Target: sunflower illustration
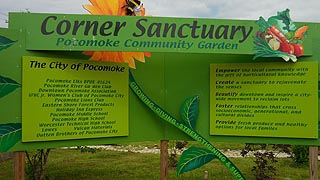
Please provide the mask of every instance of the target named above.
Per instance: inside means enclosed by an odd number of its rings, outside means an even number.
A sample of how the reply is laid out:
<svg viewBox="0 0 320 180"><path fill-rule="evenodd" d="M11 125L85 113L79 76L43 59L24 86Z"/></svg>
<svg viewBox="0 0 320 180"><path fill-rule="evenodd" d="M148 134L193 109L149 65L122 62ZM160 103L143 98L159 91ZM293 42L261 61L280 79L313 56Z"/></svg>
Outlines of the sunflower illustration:
<svg viewBox="0 0 320 180"><path fill-rule="evenodd" d="M141 1L137 0L89 0L91 4L86 4L82 6L90 13L94 15L108 15L119 16L134 15L145 16L145 9ZM147 52L120 52L98 51L84 51L83 54L90 56L89 60L99 61L114 62L124 62L128 63L130 68L134 69L136 68L135 64L135 60L142 62L145 62L145 57L149 57L152 55ZM133 8L132 5L137 5ZM131 11L133 13L127 13Z"/></svg>

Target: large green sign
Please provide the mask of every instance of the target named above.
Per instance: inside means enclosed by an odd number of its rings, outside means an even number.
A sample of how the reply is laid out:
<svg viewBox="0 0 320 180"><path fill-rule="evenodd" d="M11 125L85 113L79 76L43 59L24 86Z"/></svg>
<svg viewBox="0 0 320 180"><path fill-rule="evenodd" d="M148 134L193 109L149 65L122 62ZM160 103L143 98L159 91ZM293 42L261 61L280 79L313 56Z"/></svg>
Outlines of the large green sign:
<svg viewBox="0 0 320 180"><path fill-rule="evenodd" d="M318 67L320 38L319 34L320 25L316 23L292 23L288 9L267 19L260 17L258 21L217 20L211 19L146 17L142 16L128 17L55 14L10 13L9 29L0 29L0 108L0 152L71 146L105 144L166 139L177 139L196 140L205 147L191 147L182 154L177 170L178 175L194 169L216 158L226 166L236 179L245 179L239 169L222 153L210 143L217 141L233 141L245 143L266 143L320 145L318 122ZM94 6L86 5L89 9L100 4L94 2Z"/></svg>
<svg viewBox="0 0 320 180"><path fill-rule="evenodd" d="M178 119L180 106L190 96L199 97L199 109L198 120L191 131L182 126L183 130L191 134L193 138L202 138L211 142L218 141L230 141L258 143L274 143L316 145L320 144L317 133L318 117L317 91L319 48L319 23L298 23L309 27L308 34L303 40L304 53L296 63L286 62L287 55L282 60L283 52L272 58L258 58L253 61L253 48L268 48L270 43L275 50L278 44L274 40L253 38L259 29L254 21L221 20L209 19L142 17L124 17L52 14L11 13L9 29L0 29L0 58L0 80L1 84L0 99L0 112L2 116L0 123L1 144L0 151L16 151L20 150L69 146L117 143L166 139L191 139L187 135L164 122L159 115L152 112L128 88L128 69L124 64L102 63L92 61L96 56L103 62L113 55L117 60L126 57L130 57L129 65L135 62L135 69L130 70L137 83L154 103L162 108L158 113L169 114ZM221 111L238 109L254 113L239 113L244 117L238 117L237 122L249 123L240 131L229 132L212 123L227 122ZM277 101L263 101L260 105L256 102L231 100L224 102L210 100L212 94L218 98L229 93L234 95L247 94L253 99L258 94L269 94L271 99L279 98ZM83 102L56 103L54 98L44 89L58 88L57 82L65 82L61 96L75 96L73 101L87 100L82 116L78 114ZM268 131L243 130L252 122L249 128L260 128L252 123L266 123L270 116L273 126L268 129L277 128L277 134L272 134ZM266 73L266 69L271 67L280 69L290 67L295 71L277 72L275 76L244 77L244 74ZM108 97L97 97L99 102L94 102L96 97L83 98L88 95L86 85L90 85L90 90L110 90L102 94L114 95L111 101ZM242 82L241 89L225 89L230 84L224 84L222 89L209 84L211 82ZM84 124L80 126L66 117L54 117L61 110L70 111L76 121L84 120L91 125ZM121 67L126 68L125 72L118 72L113 77L113 72L101 72L99 66L115 66L121 71ZM50 127L54 118L70 120L69 126ZM237 77L237 72L215 72L213 68L230 69L239 69L241 76ZM288 114L272 113L285 106L290 109ZM277 85L276 81L285 82L306 81L305 84L287 84ZM99 130L93 130L95 126L105 126L101 135L91 133ZM43 131L54 132L55 136L45 136ZM112 90L116 90L124 98L118 98ZM145 56L141 51L150 51L151 55ZM295 93L310 95L298 98ZM73 136L65 132L76 132L78 136ZM69 136L56 136L57 132ZM257 108L263 105L269 107L265 109ZM92 126L89 121L100 123ZM284 132L283 128L289 128L290 132ZM88 134L79 136L83 132L88 130ZM121 51L138 51L131 53L126 53ZM298 67L309 71L298 71ZM275 125L276 121L285 125ZM254 120L250 116L259 117ZM205 49L200 43L205 43ZM198 132L197 137L192 132ZM302 131L296 134L292 131ZM99 96L99 92L93 95Z"/></svg>

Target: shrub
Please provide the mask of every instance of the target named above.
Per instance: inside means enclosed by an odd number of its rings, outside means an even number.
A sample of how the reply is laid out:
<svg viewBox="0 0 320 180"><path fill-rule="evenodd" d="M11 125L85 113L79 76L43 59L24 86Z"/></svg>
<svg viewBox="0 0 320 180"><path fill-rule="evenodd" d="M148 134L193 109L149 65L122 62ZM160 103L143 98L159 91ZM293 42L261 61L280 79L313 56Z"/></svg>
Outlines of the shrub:
<svg viewBox="0 0 320 180"><path fill-rule="evenodd" d="M242 156L246 156L249 152L253 152L255 157L254 163L257 165L253 166L252 171L254 171L256 180L274 180L275 178L276 173L276 169L274 165L277 161L276 158L278 154L275 153L277 153L284 152L288 154L290 154L290 152L289 145L277 144L268 144L270 145L264 144L246 144L245 148L241 150L241 154Z"/></svg>
<svg viewBox="0 0 320 180"><path fill-rule="evenodd" d="M308 146L298 145L293 145L292 148L292 156L291 156L294 162L298 165L307 165L309 161L309 148Z"/></svg>

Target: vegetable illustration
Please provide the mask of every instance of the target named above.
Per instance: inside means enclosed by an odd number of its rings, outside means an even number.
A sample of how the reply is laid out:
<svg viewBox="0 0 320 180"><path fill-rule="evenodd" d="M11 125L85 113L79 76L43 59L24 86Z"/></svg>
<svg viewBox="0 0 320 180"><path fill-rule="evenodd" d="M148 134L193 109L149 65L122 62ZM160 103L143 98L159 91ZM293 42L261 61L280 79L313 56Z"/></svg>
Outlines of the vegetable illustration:
<svg viewBox="0 0 320 180"><path fill-rule="evenodd" d="M308 26L303 26L301 27L295 31L294 38L295 39L299 39L299 40L303 38L305 34L308 29Z"/></svg>
<svg viewBox="0 0 320 180"><path fill-rule="evenodd" d="M266 20L261 16L258 21L256 21L259 27L259 32L256 33L255 42L256 46L254 47L255 59L259 57L280 57L287 61L291 60L296 63L298 57L302 56L304 51L303 43L303 39L307 32L309 26L303 26L298 28L291 19L289 13L289 9L284 10L286 11L278 12L277 16L273 16Z"/></svg>
<svg viewBox="0 0 320 180"><path fill-rule="evenodd" d="M293 49L290 44L285 42L281 42L280 45L280 46L279 50L283 52L285 52L289 54L293 54L293 52L294 54Z"/></svg>
<svg viewBox="0 0 320 180"><path fill-rule="evenodd" d="M271 27L267 28L265 29L267 30L265 30L267 34L272 36L275 39L280 42L284 42L282 43L288 42L287 38L273 25ZM268 24L266 24L266 26L271 26Z"/></svg>
<svg viewBox="0 0 320 180"><path fill-rule="evenodd" d="M278 50L280 47L280 42L274 38L273 38L269 40L268 43L270 47L274 50Z"/></svg>
<svg viewBox="0 0 320 180"><path fill-rule="evenodd" d="M294 54L298 57L299 57L303 54L304 50L304 46L303 48L302 44L290 44L293 46L294 50Z"/></svg>

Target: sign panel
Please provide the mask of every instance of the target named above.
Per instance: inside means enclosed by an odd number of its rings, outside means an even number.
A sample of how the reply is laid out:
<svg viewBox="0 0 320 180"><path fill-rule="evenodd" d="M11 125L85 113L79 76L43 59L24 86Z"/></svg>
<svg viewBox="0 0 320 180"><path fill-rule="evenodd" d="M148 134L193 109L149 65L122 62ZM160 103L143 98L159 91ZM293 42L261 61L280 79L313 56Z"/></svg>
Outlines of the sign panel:
<svg viewBox="0 0 320 180"><path fill-rule="evenodd" d="M315 62L300 62L298 63L259 63L225 64L211 64L210 79L210 135L216 135L254 136L275 137L306 138L318 138L318 64Z"/></svg>
<svg viewBox="0 0 320 180"><path fill-rule="evenodd" d="M245 54L252 54L253 36L257 30L254 21L241 21L231 20L178 18L146 17L110 16L59 14L18 13L10 13L9 20L10 21L9 28L14 29L18 29L23 28L27 29L27 44L26 48L30 50L83 50L130 51L171 52L206 53L222 53ZM45 37L46 43L42 43Z"/></svg>
<svg viewBox="0 0 320 180"><path fill-rule="evenodd" d="M102 63L93 61L73 60L65 59L23 56L22 68L22 140L23 142L90 138L103 137L128 136L128 69L127 64L121 63Z"/></svg>
<svg viewBox="0 0 320 180"><path fill-rule="evenodd" d="M95 114L90 108L101 108L91 106L92 97L83 108L87 108L82 113L92 112L90 117L73 115L77 120L100 122L100 126L115 122L108 119L113 111L118 113L116 124L120 126L111 125L117 132L109 132L102 135L94 134L78 135L97 125L76 124L70 120L69 124L74 123L72 128L49 127L54 117L50 117L50 113L56 113L64 108L70 110L77 107L60 107L52 97L46 97L50 92L39 92L39 89L49 89L57 84L69 84L64 90L75 90L63 94L73 95L86 94L85 82L90 85L100 85L97 80L110 80L110 84L115 88L116 79L110 76L109 72L95 72L89 68L84 72L80 72L86 63L88 67L96 66L92 60L102 61L107 60L106 56L126 62L135 62L135 69L131 69L132 74L141 88L155 102L174 117L180 119L179 109L184 101L191 96L199 96L199 114L195 129L205 138L211 141L235 141L241 143L267 143L286 144L319 145L319 140L316 136L316 121L317 111L313 110L320 107L314 102L318 98L316 90L318 85L313 75L310 79L310 74L318 74L313 68L318 66L317 62L319 58L319 23L296 23L297 27L309 27L303 41L305 51L302 56L297 58L297 63L287 63L280 57L262 58L258 55L252 53L253 47L260 47L254 38L258 29L255 21L177 18L143 17L124 17L81 15L14 13L10 15L9 29L0 29L0 40L3 45L0 49L1 65L0 83L2 88L0 95L1 112L2 116L0 124L0 152L85 145L112 144L128 142L151 141L162 139L191 139L175 128L162 121L130 91L129 104L122 106L115 103L122 98L116 98L110 102L101 97L105 101L96 103L114 102L114 106L102 107L101 114ZM268 126L260 124L266 131L243 130L237 134L233 132L220 131L218 135L213 135L216 131L212 131L208 123L210 114L220 114L216 120L225 121L221 112L215 112L223 109L223 103L230 104L242 110L257 108L259 103L250 101L237 104L233 98L232 102L219 102L211 101L212 106L219 104L215 110L209 109L210 99L209 94L214 95L231 92L242 93L236 89L222 91L222 88L210 91L210 63L253 63L257 64L247 64L241 69L259 69L270 66L266 62L273 62L278 67L303 67L308 69L304 75L293 74L288 76L280 75L273 81L286 81L290 78L307 81L304 85L295 84L279 86L263 85L261 92L268 93L271 98L279 98L278 101L262 100L260 105L265 105L274 112L279 111L279 107L288 106L288 112L296 114L285 114L265 112L248 113L242 112L243 117L238 117L243 123L252 121L252 129L256 126L247 114L257 116L257 122L267 122L264 117L268 116L273 122L279 120L283 125L271 126L277 129L277 134L266 133ZM207 49L183 49L175 43L169 49L157 46L137 46L133 48L120 45L131 39L138 42L176 42L194 43L192 47L204 40L207 44ZM95 24L108 21L119 25L119 29L122 21L127 24L116 33L106 23L102 32L114 32L108 36L101 36L101 28L94 32ZM68 132L76 132L78 136L69 136L60 141L61 137L45 137L45 133L61 133ZM275 93L294 92L294 88L299 93L310 93L310 97L287 97ZM98 46L90 47L91 51L82 44L89 39L108 45L102 47ZM63 35L69 28L69 22L78 22L79 27L77 32L74 36L71 30ZM82 23L88 21L95 22L85 36ZM250 93L254 88L255 94L259 89L261 84L250 87L246 84L241 85ZM238 49L222 49L226 42L238 44ZM46 31L48 35L41 35L41 23L47 17ZM130 108L129 114L130 120L119 117L121 113L128 113L122 107ZM139 26L147 28L140 38L133 37L133 33L143 33ZM22 65L21 56L28 56L23 60L28 61L34 60L33 64ZM203 31L207 33L209 38L195 37ZM248 28L244 34L249 34L245 41L242 37L242 28ZM266 39L266 45L275 45L273 39ZM231 40L232 27L239 27ZM70 88L73 83L85 91L80 94L80 88ZM22 142L22 116L25 134ZM58 38L64 38L65 42L57 45ZM125 82L123 87L116 90L123 89L129 85ZM183 34L177 35L180 26ZM61 81L54 81L46 80L56 78ZM287 126L287 122L292 124L293 129ZM69 116L54 118L63 118L68 121ZM219 47L211 43L222 43ZM75 101L80 101L82 97L78 96ZM99 118L91 121L91 116ZM20 107L23 94L23 107ZM233 78L220 81L237 80ZM260 81L257 79L251 79L247 81ZM289 101L279 101L283 99L289 98ZM78 42L82 47L73 45ZM167 25L171 25L176 29L171 29ZM82 82L72 82L74 80L82 80ZM33 126L24 126L31 122ZM105 125L108 131L112 127ZM54 58L37 58L39 57L56 57ZM261 75L259 78L270 78ZM249 33L251 25L254 29ZM219 34L211 34L211 30ZM252 57L258 57L254 62ZM79 108L79 102L74 102ZM95 36L88 35L96 32ZM120 132L122 127L127 129ZM182 35L189 35L185 39ZM26 89L22 95L22 88ZM73 102L66 102L70 106ZM148 50L152 53L143 53ZM248 95L252 98L257 95ZM140 51L132 53L127 51ZM163 32L167 35L164 39ZM89 83L94 79L94 84ZM164 27L169 28L165 32ZM307 62L314 65L306 65ZM224 73L218 72L219 76ZM52 49L60 51L49 51ZM113 50L118 52L108 52ZM285 127L288 132L284 132Z"/></svg>

